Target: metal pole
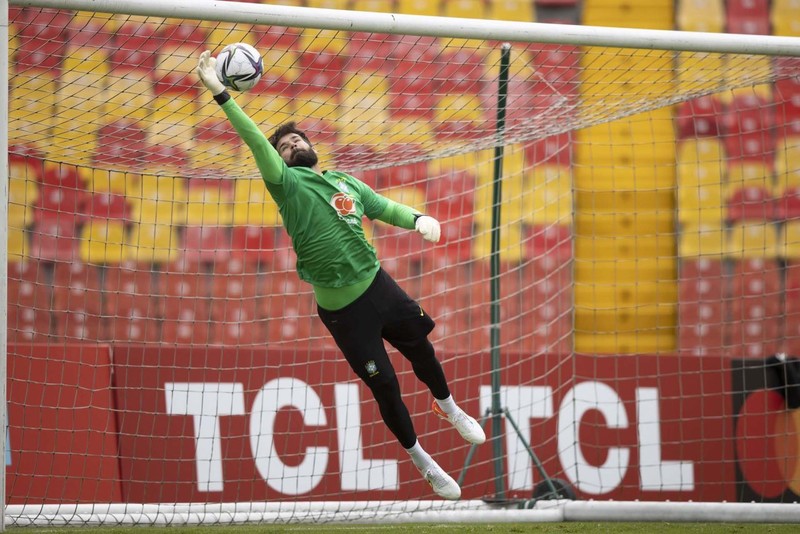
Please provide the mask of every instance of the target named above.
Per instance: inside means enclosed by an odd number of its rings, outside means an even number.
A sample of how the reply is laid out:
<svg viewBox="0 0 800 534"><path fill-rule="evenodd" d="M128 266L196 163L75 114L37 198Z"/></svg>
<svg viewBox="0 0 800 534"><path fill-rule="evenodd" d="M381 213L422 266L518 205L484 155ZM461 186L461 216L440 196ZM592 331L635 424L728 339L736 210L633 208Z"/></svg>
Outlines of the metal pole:
<svg viewBox="0 0 800 534"><path fill-rule="evenodd" d="M502 409L500 395L500 370L501 366L500 355L500 285L499 281L500 271L500 216L502 197L502 175L504 148L503 143L507 102L510 56L510 43L503 43L501 52L496 129L497 137L494 156L494 169L492 215L490 269L490 326L492 438L495 473L495 494L497 499L505 500L505 487L502 438Z"/></svg>
<svg viewBox="0 0 800 534"><path fill-rule="evenodd" d="M3 404L0 408L0 425L3 435L0 441L2 447L0 457L4 465L0 479L0 528L0 532L5 531L6 475L5 459L8 454L6 436L8 435L6 386L7 376L7 316L8 310L7 301L8 287L7 283L8 267L8 162L9 85L8 39L9 35L9 4L7 0L0 0L0 41L2 48L0 52L0 87L4 88L3 97L0 106L0 226L3 237L0 241L0 293L0 356L0 395Z"/></svg>

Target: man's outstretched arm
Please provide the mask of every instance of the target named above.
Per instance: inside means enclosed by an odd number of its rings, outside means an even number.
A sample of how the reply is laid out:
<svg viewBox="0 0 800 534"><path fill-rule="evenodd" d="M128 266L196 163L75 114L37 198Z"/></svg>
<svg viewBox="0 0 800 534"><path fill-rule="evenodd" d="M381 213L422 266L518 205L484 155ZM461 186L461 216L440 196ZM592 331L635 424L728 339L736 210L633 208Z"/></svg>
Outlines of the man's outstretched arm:
<svg viewBox="0 0 800 534"><path fill-rule="evenodd" d="M197 75L206 88L211 92L215 100L221 107L238 134L244 141L252 152L258 168L265 181L275 184L282 184L285 165L282 159L255 123L244 112L233 99L216 75L215 68L216 58L212 57L209 51L205 51L201 54L196 71Z"/></svg>

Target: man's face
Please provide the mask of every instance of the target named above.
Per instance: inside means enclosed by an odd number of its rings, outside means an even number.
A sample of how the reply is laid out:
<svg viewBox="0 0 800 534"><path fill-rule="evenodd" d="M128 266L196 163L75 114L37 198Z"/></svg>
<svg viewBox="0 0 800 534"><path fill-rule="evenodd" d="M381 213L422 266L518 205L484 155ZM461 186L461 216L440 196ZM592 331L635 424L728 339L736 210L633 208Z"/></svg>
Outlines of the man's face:
<svg viewBox="0 0 800 534"><path fill-rule="evenodd" d="M299 135L295 133L291 133L282 137L277 144L277 151L288 167L314 167L318 162L318 157L310 144Z"/></svg>

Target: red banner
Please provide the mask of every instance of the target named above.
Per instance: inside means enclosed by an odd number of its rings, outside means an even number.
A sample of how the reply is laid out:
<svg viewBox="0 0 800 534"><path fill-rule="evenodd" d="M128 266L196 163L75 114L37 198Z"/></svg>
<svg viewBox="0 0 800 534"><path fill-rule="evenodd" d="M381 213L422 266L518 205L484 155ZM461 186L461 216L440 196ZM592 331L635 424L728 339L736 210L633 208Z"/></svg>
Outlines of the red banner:
<svg viewBox="0 0 800 534"><path fill-rule="evenodd" d="M216 347L188 348L130 346L114 347L113 361L108 348L100 346L28 346L9 346L8 401L11 457L7 490L10 503L101 502L213 502L287 500L391 500L435 498L381 420L371 395L337 353L257 350ZM794 428L784 416L763 428L754 425L781 407L774 402L755 404L762 396L743 397L755 382L742 383L728 359L672 356L503 356L499 394L494 398L488 355L443 359L453 394L465 410L484 419L489 441L478 448L466 466L469 447L450 426L430 413L431 396L401 356L393 356L405 398L422 445L455 479L463 474L463 499L484 498L502 490L507 497L529 498L544 477L524 445L529 443L546 476L566 481L581 498L612 500L733 501L746 494L741 487L757 477L758 455L772 451L770 437L775 428ZM784 487L763 487L751 485L755 492L778 500ZM787 454L798 448L796 432L780 443ZM493 434L499 436L503 461L495 465ZM764 447L746 446L763 437ZM747 414L748 428L739 412ZM755 367L748 373L764 373Z"/></svg>
<svg viewBox="0 0 800 534"><path fill-rule="evenodd" d="M8 345L8 364L7 401L9 426L10 462L7 466L6 494L8 504L77 503L121 502L122 496L117 449L117 432L111 383L112 366L109 347L93 345Z"/></svg>

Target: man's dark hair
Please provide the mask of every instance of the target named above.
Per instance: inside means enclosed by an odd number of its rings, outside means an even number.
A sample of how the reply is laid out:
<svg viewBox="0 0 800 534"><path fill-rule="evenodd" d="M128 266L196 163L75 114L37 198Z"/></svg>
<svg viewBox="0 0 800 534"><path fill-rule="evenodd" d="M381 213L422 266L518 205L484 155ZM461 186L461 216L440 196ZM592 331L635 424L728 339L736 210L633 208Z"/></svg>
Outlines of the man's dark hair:
<svg viewBox="0 0 800 534"><path fill-rule="evenodd" d="M280 125L268 140L273 147L277 149L277 146L280 139L289 134L296 134L303 138L307 143L311 144L306 134L297 128L295 122L291 121L284 124Z"/></svg>

